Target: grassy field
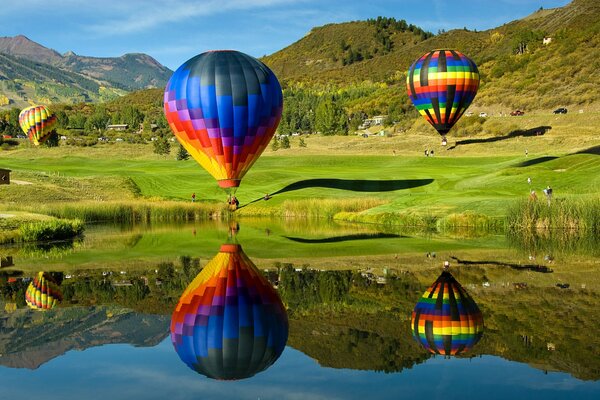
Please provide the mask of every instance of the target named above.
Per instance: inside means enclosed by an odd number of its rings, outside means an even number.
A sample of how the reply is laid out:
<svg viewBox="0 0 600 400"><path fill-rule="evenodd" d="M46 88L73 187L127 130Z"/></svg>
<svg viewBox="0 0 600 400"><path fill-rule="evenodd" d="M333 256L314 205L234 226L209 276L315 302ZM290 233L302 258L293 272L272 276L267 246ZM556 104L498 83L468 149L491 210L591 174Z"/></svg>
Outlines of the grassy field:
<svg viewBox="0 0 600 400"><path fill-rule="evenodd" d="M521 117L489 117L494 125L504 127L505 136L449 137L448 147L441 147L439 137L420 120L407 132L365 138L356 136L340 137L304 136L306 147L298 147L298 138L292 138L292 149L273 151L269 148L245 177L237 194L242 206L237 213L242 216L259 215L288 216L330 216L343 212L342 216L364 222L384 222L395 215L414 216L407 222L441 219L454 215L481 215L502 220L513 202L527 198L530 190L535 189L543 202L542 189L548 185L554 188L554 198L595 198L600 191L600 159L597 147L600 143L595 130L600 114L592 113L562 115L533 115ZM84 148L65 146L54 148L35 148L26 145L0 153L0 167L12 169L12 184L0 187L0 211L18 210L47 213L66 204L90 208L125 202L156 204L166 200L189 201L193 191L198 196L196 206L221 211L226 196L213 179L193 160L175 161L175 147L170 156L153 155L151 146L116 143ZM540 136L510 136L513 129L534 130L539 127L552 127ZM435 157L424 157L424 149L435 149ZM273 195L269 201L261 200L265 193Z"/></svg>

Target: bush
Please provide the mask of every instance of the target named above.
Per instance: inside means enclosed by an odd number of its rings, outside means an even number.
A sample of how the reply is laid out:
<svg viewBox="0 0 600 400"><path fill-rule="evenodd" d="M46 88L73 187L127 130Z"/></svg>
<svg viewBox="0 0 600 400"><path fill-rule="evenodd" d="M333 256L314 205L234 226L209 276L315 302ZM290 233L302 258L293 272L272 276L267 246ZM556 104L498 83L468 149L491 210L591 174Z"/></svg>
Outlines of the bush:
<svg viewBox="0 0 600 400"><path fill-rule="evenodd" d="M67 220L55 219L55 220L35 222L22 225L20 228L21 240L26 242L39 241L60 240L72 238L82 233L84 229L83 221L79 220Z"/></svg>

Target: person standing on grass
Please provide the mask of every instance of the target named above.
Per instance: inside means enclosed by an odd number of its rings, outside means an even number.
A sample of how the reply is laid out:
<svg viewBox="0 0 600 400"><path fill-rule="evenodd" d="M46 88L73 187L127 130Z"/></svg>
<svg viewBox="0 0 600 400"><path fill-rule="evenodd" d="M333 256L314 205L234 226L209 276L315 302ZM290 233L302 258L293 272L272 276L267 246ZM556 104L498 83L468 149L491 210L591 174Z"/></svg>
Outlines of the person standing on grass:
<svg viewBox="0 0 600 400"><path fill-rule="evenodd" d="M196 196L194 192L191 197L193 203L194 201L195 203Z"/></svg>

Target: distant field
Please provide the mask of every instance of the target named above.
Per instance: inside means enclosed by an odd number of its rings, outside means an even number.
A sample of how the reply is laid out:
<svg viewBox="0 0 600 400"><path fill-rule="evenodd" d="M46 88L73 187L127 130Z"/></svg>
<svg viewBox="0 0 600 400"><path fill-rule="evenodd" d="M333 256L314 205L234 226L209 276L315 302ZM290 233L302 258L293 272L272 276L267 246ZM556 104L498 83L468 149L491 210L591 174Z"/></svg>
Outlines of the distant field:
<svg viewBox="0 0 600 400"><path fill-rule="evenodd" d="M407 212L428 215L443 215L468 211L493 216L503 216L509 202L526 197L532 188L542 197L541 190L548 185L554 187L555 198L598 196L600 192L600 158L596 146L600 145L596 126L600 119L597 113L573 113L565 115L540 114L517 117L488 117L498 125L506 127L506 134L498 136L449 137L448 147L441 147L439 138L430 127L418 122L407 132L392 132L391 136L303 136L307 147L298 147L299 138L293 136L291 149L273 151L269 148L244 179L238 193L241 204L240 214L262 214L290 202L317 199L348 199L376 201L377 205L367 213ZM18 149L0 153L0 167L12 169L12 180L32 183L31 185L15 184L0 187L0 209L7 210L57 202L144 200L148 198L188 201L194 191L200 202L222 203L226 196L211 177L193 160L175 161L175 147L169 157L152 154L152 146L117 143L84 148L65 146L51 149L22 146ZM544 135L510 137L508 132L515 128L526 131L541 127L550 127ZM424 157L424 149L435 150L435 157ZM266 192L274 196L268 201L261 200ZM533 180L530 187L526 181L529 176Z"/></svg>

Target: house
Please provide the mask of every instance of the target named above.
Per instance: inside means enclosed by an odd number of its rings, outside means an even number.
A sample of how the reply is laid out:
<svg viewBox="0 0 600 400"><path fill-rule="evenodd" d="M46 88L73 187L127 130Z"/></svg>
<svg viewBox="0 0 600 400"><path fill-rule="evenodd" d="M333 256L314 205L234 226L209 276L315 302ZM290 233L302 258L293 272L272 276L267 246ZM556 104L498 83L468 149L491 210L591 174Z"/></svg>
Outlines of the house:
<svg viewBox="0 0 600 400"><path fill-rule="evenodd" d="M379 116L375 116L372 118L365 119L362 124L357 128L359 129L365 129L371 127L371 126L382 125L387 116L388 115L377 115Z"/></svg>
<svg viewBox="0 0 600 400"><path fill-rule="evenodd" d="M113 130L120 131L124 131L128 129L128 124L111 124L107 125L107 130Z"/></svg>
<svg viewBox="0 0 600 400"><path fill-rule="evenodd" d="M5 184L10 184L10 173L12 171L8 169L4 169L0 168L0 185Z"/></svg>
<svg viewBox="0 0 600 400"><path fill-rule="evenodd" d="M387 116L385 115L377 115L379 116L374 116L372 119L373 122L372 125L382 125L383 123L383 122Z"/></svg>

